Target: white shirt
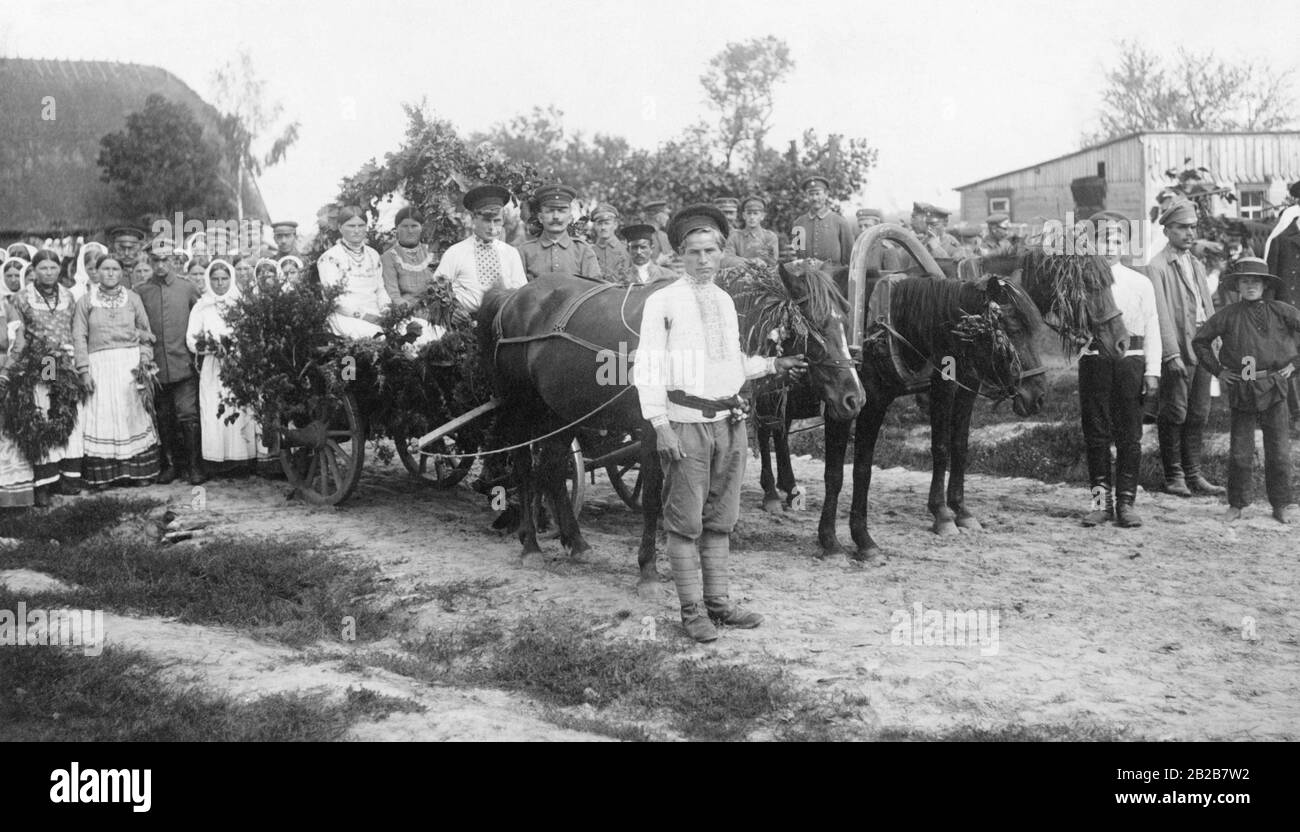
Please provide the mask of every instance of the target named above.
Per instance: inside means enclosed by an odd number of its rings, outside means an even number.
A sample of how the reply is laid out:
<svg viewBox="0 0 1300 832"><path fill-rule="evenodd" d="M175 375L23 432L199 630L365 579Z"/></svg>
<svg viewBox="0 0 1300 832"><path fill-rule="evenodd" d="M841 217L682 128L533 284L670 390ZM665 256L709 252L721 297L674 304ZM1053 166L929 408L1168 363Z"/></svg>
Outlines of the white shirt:
<svg viewBox="0 0 1300 832"><path fill-rule="evenodd" d="M476 237L472 237L452 245L445 251L435 273L435 277L446 277L451 283L455 297L462 308L471 313L477 311L487 290L494 287L484 287L478 278L475 251ZM528 282L518 250L498 239L493 239L491 245L498 255L501 266L501 279L498 287L508 289L522 288Z"/></svg>
<svg viewBox="0 0 1300 832"><path fill-rule="evenodd" d="M358 265L354 262L346 249L340 241L324 253L317 262L318 272L322 284L326 286L336 286L346 281L346 290L336 301L339 316L355 318L365 315L381 316L391 302L383 285L381 260L379 253L369 246L363 246L362 259Z"/></svg>
<svg viewBox="0 0 1300 832"><path fill-rule="evenodd" d="M650 277L649 270L649 263L636 266L638 283L644 284L648 282Z"/></svg>
<svg viewBox="0 0 1300 832"><path fill-rule="evenodd" d="M681 390L690 395L711 400L725 399L737 394L746 380L775 372L775 359L744 355L741 349L738 318L732 298L716 285L693 286L685 277L650 296L645 305L641 325L641 337L632 368L632 382L638 389L643 417L660 425L664 422L699 423L718 421L730 416L725 410L708 419L700 411L667 401L668 389Z"/></svg>
<svg viewBox="0 0 1300 832"><path fill-rule="evenodd" d="M1131 335L1142 336L1144 340L1144 349L1129 349L1125 356L1144 355L1144 376L1161 376L1161 335L1153 285L1149 279L1134 270L1115 262L1111 267L1114 282L1112 292L1116 305L1121 312L1124 323ZM1096 350L1083 350L1082 355L1098 355Z"/></svg>

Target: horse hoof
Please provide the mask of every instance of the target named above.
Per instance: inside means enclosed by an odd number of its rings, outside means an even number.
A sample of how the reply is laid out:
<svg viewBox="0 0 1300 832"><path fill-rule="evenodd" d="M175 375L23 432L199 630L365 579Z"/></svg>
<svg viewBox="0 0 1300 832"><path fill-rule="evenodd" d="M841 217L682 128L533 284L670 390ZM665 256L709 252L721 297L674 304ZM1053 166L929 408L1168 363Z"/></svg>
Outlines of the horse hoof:
<svg viewBox="0 0 1300 832"><path fill-rule="evenodd" d="M591 560L592 546L583 540L568 548L568 553L571 560L579 562L587 562Z"/></svg>
<svg viewBox="0 0 1300 832"><path fill-rule="evenodd" d="M873 544L864 548L859 548L852 556L853 561L860 564L882 565L885 560L883 550L879 547Z"/></svg>
<svg viewBox="0 0 1300 832"><path fill-rule="evenodd" d="M951 519L935 520L932 528L933 532L938 535L943 537L954 536L958 534L958 528L955 522Z"/></svg>
<svg viewBox="0 0 1300 832"><path fill-rule="evenodd" d="M844 549L837 540L832 545L823 547L817 556L819 560L826 561L835 560L846 553Z"/></svg>
<svg viewBox="0 0 1300 832"><path fill-rule="evenodd" d="M955 521L959 529L970 531L982 531L983 528L980 522L973 516L959 517Z"/></svg>
<svg viewBox="0 0 1300 832"><path fill-rule="evenodd" d="M781 500L776 497L764 499L762 506L763 511L770 514L781 514L784 510Z"/></svg>
<svg viewBox="0 0 1300 832"><path fill-rule="evenodd" d="M662 601L663 593L661 585L657 579L643 579L638 582L637 589L637 595L644 601L657 603Z"/></svg>
<svg viewBox="0 0 1300 832"><path fill-rule="evenodd" d="M521 557L521 565L526 568L531 569L542 569L545 565L545 559L542 552L538 551L534 552L525 552Z"/></svg>

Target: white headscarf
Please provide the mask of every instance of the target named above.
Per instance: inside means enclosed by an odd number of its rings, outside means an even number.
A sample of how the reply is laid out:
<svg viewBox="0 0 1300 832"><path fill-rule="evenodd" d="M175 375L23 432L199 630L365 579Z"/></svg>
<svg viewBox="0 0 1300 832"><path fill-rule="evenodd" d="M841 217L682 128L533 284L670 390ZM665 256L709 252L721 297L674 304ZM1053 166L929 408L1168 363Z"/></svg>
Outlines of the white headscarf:
<svg viewBox="0 0 1300 832"><path fill-rule="evenodd" d="M25 284L25 279L31 268L31 263L23 258L14 256L15 257L7 257L4 262L0 266L0 297L6 297L16 294L21 291ZM20 286L18 290L10 290L3 278L3 272L6 267L11 267L16 263L21 264L20 281Z"/></svg>
<svg viewBox="0 0 1300 832"><path fill-rule="evenodd" d="M1267 239L1262 257L1267 260L1270 248L1273 240L1284 232L1294 223L1300 218L1300 205L1292 205L1285 209L1280 216L1279 220Z"/></svg>
<svg viewBox="0 0 1300 832"><path fill-rule="evenodd" d="M87 252L93 249L97 249L101 255L109 253L107 247L100 243L93 241L84 244L77 253L77 264L74 274L74 285L71 290L74 298L78 300L86 294L90 287L89 275L85 265L86 256Z"/></svg>
<svg viewBox="0 0 1300 832"><path fill-rule="evenodd" d="M206 268L204 277L205 289L199 302L208 305L213 305L223 311L242 297L242 293L235 278L235 270L233 266L223 259L214 259ZM230 286L223 295L217 295L211 286L211 277L214 267L225 267L230 277Z"/></svg>
<svg viewBox="0 0 1300 832"><path fill-rule="evenodd" d="M10 245L7 249L11 249L15 246L20 246L25 250L26 254L25 259L29 262L34 258L38 250L37 248L31 245L19 242ZM22 255L11 255L11 257L22 257Z"/></svg>

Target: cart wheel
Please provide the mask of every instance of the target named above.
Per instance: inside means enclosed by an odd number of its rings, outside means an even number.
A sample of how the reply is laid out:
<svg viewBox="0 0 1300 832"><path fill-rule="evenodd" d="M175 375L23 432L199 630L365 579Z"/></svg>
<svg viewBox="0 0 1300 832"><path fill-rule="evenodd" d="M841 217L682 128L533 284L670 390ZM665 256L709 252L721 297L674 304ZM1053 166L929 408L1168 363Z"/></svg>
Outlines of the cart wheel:
<svg viewBox="0 0 1300 832"><path fill-rule="evenodd" d="M337 505L349 497L359 481L363 465L366 433L357 402L351 393L328 394L321 379L314 379L315 390L306 409L288 417L280 432L280 459L287 478L304 500L312 505Z"/></svg>
<svg viewBox="0 0 1300 832"><path fill-rule="evenodd" d="M393 439L397 454L406 469L412 476L428 482L438 488L450 488L461 482L470 472L475 461L475 457L470 457L436 462L427 454L412 454L408 449L409 438L404 435L394 434ZM449 444L441 440L429 449L433 452L452 453L450 452L472 453L478 450Z"/></svg>
<svg viewBox="0 0 1300 832"><path fill-rule="evenodd" d="M617 463L606 466L606 472L611 484L618 495L628 507L634 510L641 510L642 474L639 464L635 462L628 463ZM630 475L635 471L635 478L629 486Z"/></svg>

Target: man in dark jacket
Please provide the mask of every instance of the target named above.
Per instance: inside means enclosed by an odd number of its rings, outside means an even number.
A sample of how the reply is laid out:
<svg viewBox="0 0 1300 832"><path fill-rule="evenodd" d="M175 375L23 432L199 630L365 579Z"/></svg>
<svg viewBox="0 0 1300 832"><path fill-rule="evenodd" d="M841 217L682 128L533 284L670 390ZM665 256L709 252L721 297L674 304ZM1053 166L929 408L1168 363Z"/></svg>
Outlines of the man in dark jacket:
<svg viewBox="0 0 1300 832"><path fill-rule="evenodd" d="M1269 241L1265 257L1270 272L1280 279L1281 285L1276 299L1300 307L1300 221L1300 209L1295 206L1300 203L1300 180L1288 186L1293 205L1284 211L1279 221L1280 229L1275 229ZM1292 434L1300 437L1300 377L1294 377L1291 382L1288 400Z"/></svg>
<svg viewBox="0 0 1300 832"><path fill-rule="evenodd" d="M190 312L199 299L200 293L195 285L173 274L170 262L171 241L161 234L150 247L149 256L154 272L152 278L134 289L142 300L154 337L155 361L159 368L158 380L161 386L155 404L161 449L161 469L158 484L168 484L177 477L177 468L187 466L189 483L196 485L205 482L199 437L198 380L191 355L185 342Z"/></svg>

